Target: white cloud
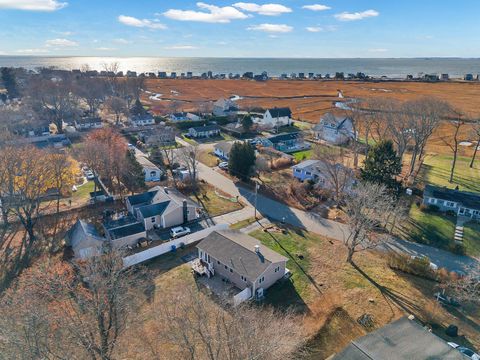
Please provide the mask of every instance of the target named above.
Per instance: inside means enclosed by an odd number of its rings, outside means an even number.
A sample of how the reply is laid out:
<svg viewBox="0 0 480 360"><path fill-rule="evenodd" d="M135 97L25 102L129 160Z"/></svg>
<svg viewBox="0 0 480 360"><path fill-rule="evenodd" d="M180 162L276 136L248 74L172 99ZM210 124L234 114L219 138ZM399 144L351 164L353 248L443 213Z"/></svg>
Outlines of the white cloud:
<svg viewBox="0 0 480 360"><path fill-rule="evenodd" d="M338 20L343 21L350 21L361 20L366 18L379 16L379 12L375 10L365 10L367 11L350 13L349 12L345 12L338 14L334 15Z"/></svg>
<svg viewBox="0 0 480 360"><path fill-rule="evenodd" d="M99 48L95 48L95 50L102 51L112 51L116 50L116 48L106 47L97 47Z"/></svg>
<svg viewBox="0 0 480 360"><path fill-rule="evenodd" d="M118 21L123 24L129 26L141 28L160 29L166 29L166 26L154 20L143 19L139 19L134 17L122 15L118 16Z"/></svg>
<svg viewBox="0 0 480 360"><path fill-rule="evenodd" d="M118 39L114 39L113 42L119 44L130 44L131 42L131 41L121 38L116 38Z"/></svg>
<svg viewBox="0 0 480 360"><path fill-rule="evenodd" d="M248 12L252 12L268 16L277 16L286 13L291 13L292 9L280 4L267 4L261 5L254 3L249 3L240 2L232 5L235 7Z"/></svg>
<svg viewBox="0 0 480 360"><path fill-rule="evenodd" d="M326 5L317 4L314 4L310 5L306 5L301 8L306 9L314 11L323 11L331 9L332 8Z"/></svg>
<svg viewBox="0 0 480 360"><path fill-rule="evenodd" d="M0 0L0 9L11 9L33 11L53 11L61 9L65 7L69 3L63 2L56 0Z"/></svg>
<svg viewBox="0 0 480 360"><path fill-rule="evenodd" d="M62 38L59 38L55 39L47 40L45 43L46 46L67 47L74 47L78 46L78 43L74 41Z"/></svg>
<svg viewBox="0 0 480 360"><path fill-rule="evenodd" d="M232 20L245 19L249 17L237 9L231 6L219 7L214 5L210 5L202 2L197 2L197 7L205 11L182 10L172 9L166 11L163 15L173 20L186 21L192 21L212 23L230 23Z"/></svg>
<svg viewBox="0 0 480 360"><path fill-rule="evenodd" d="M388 52L388 49L382 48L372 48L374 49L370 49L367 51L374 53L381 53Z"/></svg>
<svg viewBox="0 0 480 360"><path fill-rule="evenodd" d="M337 30L337 27L332 25L327 25L329 26L314 26L306 27L306 30L310 32L332 32Z"/></svg>
<svg viewBox="0 0 480 360"><path fill-rule="evenodd" d="M198 49L198 47L190 45L174 45L170 46L164 48L166 49L173 50L191 50Z"/></svg>
<svg viewBox="0 0 480 360"><path fill-rule="evenodd" d="M50 52L46 49L38 48L40 49L21 49L16 51L17 53L22 54L41 54Z"/></svg>
<svg viewBox="0 0 480 360"><path fill-rule="evenodd" d="M283 24L270 24L266 23L264 24L254 25L247 28L247 30L260 31L266 32L269 33L287 33L292 31L293 27Z"/></svg>

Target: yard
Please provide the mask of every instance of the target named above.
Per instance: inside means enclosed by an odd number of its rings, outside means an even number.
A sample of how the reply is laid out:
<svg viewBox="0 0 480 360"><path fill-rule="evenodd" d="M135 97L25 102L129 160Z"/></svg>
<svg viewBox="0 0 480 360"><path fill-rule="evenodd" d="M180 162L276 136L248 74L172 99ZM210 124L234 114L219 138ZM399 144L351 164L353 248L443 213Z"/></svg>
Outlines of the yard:
<svg viewBox="0 0 480 360"><path fill-rule="evenodd" d="M480 223L476 222L471 222L464 225L464 244L468 255L477 257L480 256Z"/></svg>
<svg viewBox="0 0 480 360"><path fill-rule="evenodd" d="M458 185L460 190L478 192L480 192L480 161L477 161L473 169L469 167L470 161L470 157L458 157L456 167L454 179L453 183L449 183L450 172L452 160L452 156L448 155L432 155L427 155L418 177L418 182L421 184L430 184L452 188Z"/></svg>
<svg viewBox="0 0 480 360"><path fill-rule="evenodd" d="M225 193L209 184L201 183L199 189L196 194L191 194L190 198L200 204L206 210L210 217L214 217L242 209L243 205L238 202L235 198L232 198Z"/></svg>
<svg viewBox="0 0 480 360"><path fill-rule="evenodd" d="M311 150L305 150L293 153L290 155L294 156L297 163L307 160L311 158L313 153L313 150L309 149Z"/></svg>
<svg viewBox="0 0 480 360"><path fill-rule="evenodd" d="M198 157L198 161L210 167L214 167L217 166L220 161L218 157L214 155L211 149L201 149L199 152Z"/></svg>

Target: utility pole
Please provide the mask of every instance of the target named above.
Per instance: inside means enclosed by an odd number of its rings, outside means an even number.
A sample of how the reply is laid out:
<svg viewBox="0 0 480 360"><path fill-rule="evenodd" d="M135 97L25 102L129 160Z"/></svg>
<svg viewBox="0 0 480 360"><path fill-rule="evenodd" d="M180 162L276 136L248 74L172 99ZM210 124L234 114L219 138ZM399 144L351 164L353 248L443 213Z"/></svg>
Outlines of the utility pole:
<svg viewBox="0 0 480 360"><path fill-rule="evenodd" d="M255 182L255 193L254 210L254 218L257 219L257 202L258 192L258 188L259 186L257 182Z"/></svg>

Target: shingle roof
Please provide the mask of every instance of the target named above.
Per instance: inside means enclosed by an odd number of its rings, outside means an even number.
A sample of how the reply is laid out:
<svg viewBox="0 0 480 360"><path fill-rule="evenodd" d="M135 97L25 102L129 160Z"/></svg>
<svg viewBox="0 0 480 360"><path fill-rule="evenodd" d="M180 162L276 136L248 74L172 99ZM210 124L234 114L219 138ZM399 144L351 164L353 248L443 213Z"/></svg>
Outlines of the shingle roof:
<svg viewBox="0 0 480 360"><path fill-rule="evenodd" d="M274 136L268 138L269 141L274 144L285 141L294 140L295 140L301 137L301 134L298 132L294 132L296 133L285 133Z"/></svg>
<svg viewBox="0 0 480 360"><path fill-rule="evenodd" d="M220 127L217 125L209 125L205 126L194 127L190 128L197 132L203 132L207 131L220 130Z"/></svg>
<svg viewBox="0 0 480 360"><path fill-rule="evenodd" d="M142 206L138 210L142 215L145 218L156 216L163 214L166 209L170 203L170 201L166 201L160 203Z"/></svg>
<svg viewBox="0 0 480 360"><path fill-rule="evenodd" d="M321 162L320 160L306 160L298 164L293 166L293 168L298 169L304 169L309 167L314 166Z"/></svg>
<svg viewBox="0 0 480 360"><path fill-rule="evenodd" d="M229 153L233 145L233 143L231 142L220 142L216 144L215 147L216 148L220 149L224 153Z"/></svg>
<svg viewBox="0 0 480 360"><path fill-rule="evenodd" d="M136 234L139 234L146 231L145 230L144 224L138 222L125 226L108 230L111 239L113 240L129 236Z"/></svg>
<svg viewBox="0 0 480 360"><path fill-rule="evenodd" d="M424 195L430 197L438 199L460 203L467 208L480 210L480 194L476 193L460 191L446 188L438 187L431 185L427 185L424 191Z"/></svg>
<svg viewBox="0 0 480 360"><path fill-rule="evenodd" d="M268 110L273 118L282 117L291 117L292 113L290 109L291 108L285 107L287 108L276 108L268 109Z"/></svg>
<svg viewBox="0 0 480 360"><path fill-rule="evenodd" d="M94 225L79 219L71 229L67 232L66 237L67 243L71 246L75 246L79 243L83 241L88 237L94 238L99 241L105 241L105 238L101 237Z"/></svg>
<svg viewBox="0 0 480 360"><path fill-rule="evenodd" d="M289 260L288 259L267 247L261 244L259 240L238 231L228 230L214 231L197 245L198 248L205 251L213 257L231 268L239 274L244 276L249 280L253 282L267 269L270 264ZM255 245L260 245L260 254L255 253Z"/></svg>
<svg viewBox="0 0 480 360"><path fill-rule="evenodd" d="M463 359L463 355L458 351L449 346L446 342L425 329L415 321L404 317L354 341L341 352L333 357L334 360L381 360L385 359L394 360L409 360L440 359L459 360Z"/></svg>
<svg viewBox="0 0 480 360"><path fill-rule="evenodd" d="M155 191L150 191L136 195L128 196L127 199L132 206L144 203L148 203L153 199L157 192L157 190L153 190Z"/></svg>

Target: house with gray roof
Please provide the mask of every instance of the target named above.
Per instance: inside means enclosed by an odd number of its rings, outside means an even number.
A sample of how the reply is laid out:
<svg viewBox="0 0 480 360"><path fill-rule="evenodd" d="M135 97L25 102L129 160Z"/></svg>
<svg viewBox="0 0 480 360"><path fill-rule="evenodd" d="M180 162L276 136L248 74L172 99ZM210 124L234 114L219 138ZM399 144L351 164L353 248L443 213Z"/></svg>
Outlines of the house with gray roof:
<svg viewBox="0 0 480 360"><path fill-rule="evenodd" d="M289 107L284 107L280 108L274 107L276 108L267 109L264 114L262 118L257 118L255 121L261 125L269 127L277 127L282 126L291 125L292 121L291 116L292 118L292 113Z"/></svg>
<svg viewBox="0 0 480 360"><path fill-rule="evenodd" d="M250 236L234 230L220 230L213 232L201 241L197 246L199 259L208 271L208 276L217 276L229 281L241 290L249 289L249 293L254 297L263 297L264 291L283 278L286 272L286 263L288 259L267 247L258 240Z"/></svg>
<svg viewBox="0 0 480 360"><path fill-rule="evenodd" d="M82 220L77 220L73 227L67 232L65 240L66 240L66 245L71 247L75 257L83 259L83 258L87 258L101 253L102 248L106 242L106 238L101 236L93 224L90 224Z"/></svg>
<svg viewBox="0 0 480 360"><path fill-rule="evenodd" d="M217 125L204 125L206 126L202 126L189 128L188 135L194 138L207 138L212 137L219 136L221 130L219 126Z"/></svg>
<svg viewBox="0 0 480 360"><path fill-rule="evenodd" d="M214 145L214 154L222 159L228 160L230 152L233 146L233 142L229 142L223 141L225 142L220 142Z"/></svg>
<svg viewBox="0 0 480 360"><path fill-rule="evenodd" d="M179 225L193 221L198 218L198 210L200 206L174 189L157 186L144 193L127 197L126 202L128 212L139 222L142 223L147 231L156 228L167 228Z"/></svg>
<svg viewBox="0 0 480 360"><path fill-rule="evenodd" d="M341 352L327 359L336 360L408 360L439 359L458 360L465 359L459 351L453 348L446 342L421 325L414 319L403 317L358 339L353 341Z"/></svg>
<svg viewBox="0 0 480 360"><path fill-rule="evenodd" d="M476 193L461 191L453 189L449 189L444 187L439 187L431 185L426 185L423 198L423 203L428 206L436 206L441 212L452 211L459 216L467 217L478 220L480 219L480 194Z"/></svg>
<svg viewBox="0 0 480 360"><path fill-rule="evenodd" d="M353 123L351 118L343 116L336 116L330 113L327 113L321 118L319 123L313 127L313 135L316 140L322 140L332 144L339 145L344 144L355 137L353 129Z"/></svg>

